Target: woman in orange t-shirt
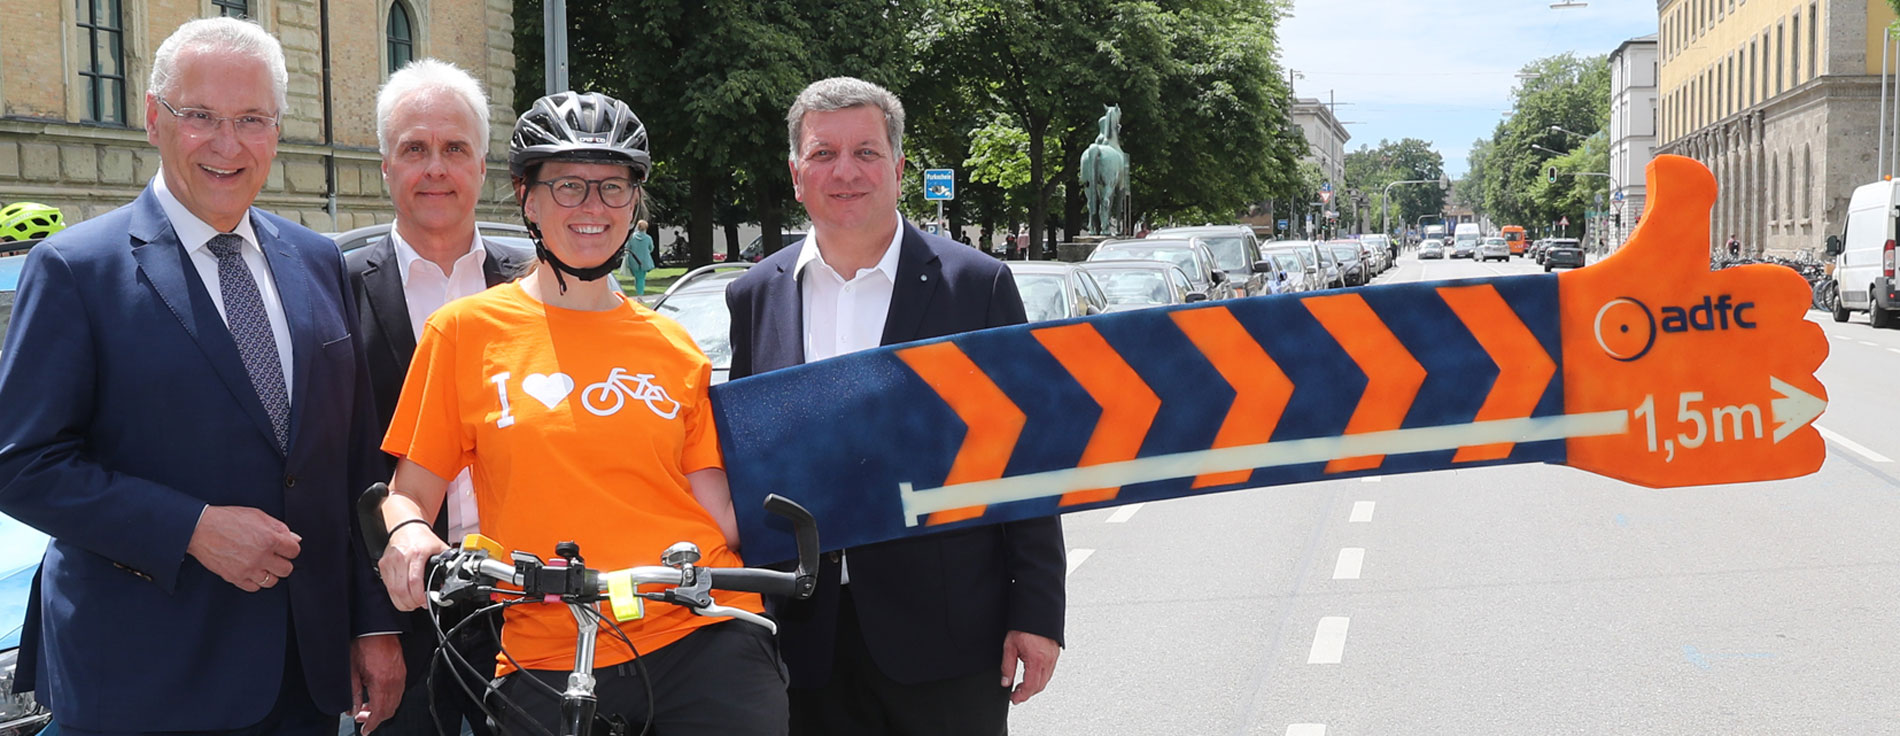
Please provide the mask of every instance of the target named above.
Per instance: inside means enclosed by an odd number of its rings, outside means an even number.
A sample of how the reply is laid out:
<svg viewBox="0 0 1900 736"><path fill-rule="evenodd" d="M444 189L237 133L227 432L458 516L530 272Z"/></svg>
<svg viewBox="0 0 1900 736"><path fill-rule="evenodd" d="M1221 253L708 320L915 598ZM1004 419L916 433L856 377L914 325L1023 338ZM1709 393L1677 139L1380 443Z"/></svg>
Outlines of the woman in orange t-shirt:
<svg viewBox="0 0 1900 736"><path fill-rule="evenodd" d="M645 128L625 104L604 95L564 92L539 99L516 123L510 149L510 174L540 262L525 278L451 303L428 318L383 448L401 458L382 512L392 539L379 565L396 607L409 611L426 604L424 562L447 547L427 523L440 511L448 479L469 468L484 534L507 548L549 556L560 541L576 541L589 566L602 569L658 564L661 552L679 540L696 543L707 566L738 566L736 524L709 405L710 363L682 327L621 295L606 276L619 266L650 162ZM784 669L769 633L745 622L694 616L685 608L653 602L642 618L621 624L632 650L605 624L596 640L595 673L599 715L651 722L659 733L784 734L788 724ZM501 645L521 670L503 660L497 692L525 710L499 709L504 733L535 733L530 721L550 730L560 719L560 698L574 659L577 625L565 604L526 604L507 608ZM722 605L763 612L758 595L727 593L718 598Z"/></svg>

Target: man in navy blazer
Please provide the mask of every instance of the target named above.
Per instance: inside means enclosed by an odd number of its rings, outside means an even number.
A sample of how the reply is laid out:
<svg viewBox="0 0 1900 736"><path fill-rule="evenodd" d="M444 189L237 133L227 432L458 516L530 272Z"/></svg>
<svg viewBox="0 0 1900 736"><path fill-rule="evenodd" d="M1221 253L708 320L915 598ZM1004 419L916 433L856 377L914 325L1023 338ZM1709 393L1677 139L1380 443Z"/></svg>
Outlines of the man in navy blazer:
<svg viewBox="0 0 1900 736"><path fill-rule="evenodd" d="M266 179L275 151L287 77L279 43L252 23L222 18L187 22L157 49L146 101L148 138L161 150L161 172L134 202L51 237L28 254L0 367L0 510L51 535L21 646L21 674L67 733L333 734L346 708L372 728L395 707L404 674L395 636L399 621L353 539L351 501L379 472L365 359L341 256L328 238L251 206Z"/></svg>
<svg viewBox="0 0 1900 736"><path fill-rule="evenodd" d="M792 734L1006 734L1008 705L1025 701L1046 686L1059 654L1065 606L1063 536L1058 518L1042 518L859 547L828 555L821 565L819 589L809 601L771 601L790 675ZM801 93L788 114L795 188L812 219L812 233L801 245L772 254L729 287L733 379L862 349L1024 322L1025 310L1010 273L1002 264L972 248L904 224L895 209L903 167L901 102L881 87L853 78L833 78L814 83Z"/></svg>

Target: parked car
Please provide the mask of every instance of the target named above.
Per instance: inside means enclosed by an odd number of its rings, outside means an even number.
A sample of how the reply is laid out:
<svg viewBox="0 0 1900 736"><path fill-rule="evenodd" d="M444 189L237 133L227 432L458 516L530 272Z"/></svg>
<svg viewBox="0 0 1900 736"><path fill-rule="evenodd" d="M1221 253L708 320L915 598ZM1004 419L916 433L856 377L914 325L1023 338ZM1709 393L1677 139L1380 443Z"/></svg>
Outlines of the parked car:
<svg viewBox="0 0 1900 736"><path fill-rule="evenodd" d="M1101 288L1090 275L1075 264L1049 261L1009 261L1005 263L1011 272L1023 301L1029 322L1039 322L1100 314L1108 311L1108 301Z"/></svg>
<svg viewBox="0 0 1900 736"><path fill-rule="evenodd" d="M1900 281L1895 278L1896 256L1895 206L1900 206L1900 183L1890 179L1858 186L1852 191L1836 242L1828 244L1828 252L1834 254L1835 269L1833 275L1838 285L1838 299L1830 311L1837 322L1846 322L1856 311L1867 311L1871 326L1878 328L1893 327L1900 316L1900 299L1894 298L1900 291Z"/></svg>
<svg viewBox="0 0 1900 736"><path fill-rule="evenodd" d="M1382 273L1388 268L1386 251L1384 247L1372 243L1363 238L1355 240L1358 244L1362 255L1362 259L1366 266L1368 282L1373 278Z"/></svg>
<svg viewBox="0 0 1900 736"><path fill-rule="evenodd" d="M534 258L534 246L526 227L516 224L480 221L476 223L478 236L498 243L530 260ZM392 227L390 222L356 228L345 232L328 234L337 244L341 251L348 252L368 245L386 236Z"/></svg>
<svg viewBox="0 0 1900 736"><path fill-rule="evenodd" d="M743 261L755 263L761 260L765 254L763 250L763 235L757 236L746 246L741 251L740 255ZM781 247L790 247L799 243L808 235L805 231L781 231Z"/></svg>
<svg viewBox="0 0 1900 736"><path fill-rule="evenodd" d="M1326 286L1326 280L1319 270L1319 265L1311 248L1300 245L1274 245L1268 244L1263 254L1281 269L1281 274L1286 274L1286 284L1274 293L1302 293L1302 291L1318 291Z"/></svg>
<svg viewBox="0 0 1900 736"><path fill-rule="evenodd" d="M1314 241L1296 240L1272 241L1266 246L1270 249L1287 248L1296 248L1304 251L1304 257L1310 265L1314 266L1317 284L1311 290L1320 290L1342 286L1341 276L1338 262L1329 249Z"/></svg>
<svg viewBox="0 0 1900 736"><path fill-rule="evenodd" d="M1574 239L1553 239L1548 241L1544 254L1544 264L1546 272L1550 272L1554 268L1559 266L1572 268L1585 266L1585 259L1583 251L1578 240Z"/></svg>
<svg viewBox="0 0 1900 736"><path fill-rule="evenodd" d="M31 589L47 544L47 536L10 517L0 516L0 734L19 735L57 732L41 730L51 726L52 713L36 702L30 693L15 694L11 692L16 672L18 649Z"/></svg>
<svg viewBox="0 0 1900 736"><path fill-rule="evenodd" d="M1251 227L1243 225L1207 225L1203 226L1162 228L1150 234L1149 239L1176 238L1186 236L1199 238L1214 256L1216 267L1224 271L1238 296L1255 296L1273 292L1266 269L1261 268L1261 249Z"/></svg>
<svg viewBox="0 0 1900 736"><path fill-rule="evenodd" d="M1361 236L1360 241L1374 249L1380 256L1378 260L1379 266L1378 272L1382 273L1396 264L1397 254L1397 245L1385 234L1369 234Z"/></svg>
<svg viewBox="0 0 1900 736"><path fill-rule="evenodd" d="M730 313L725 300L724 290L753 264L747 263L722 263L699 267L677 279L651 307L654 311L675 321L685 328L712 363L712 383L722 383L728 379L732 355L730 339Z"/></svg>
<svg viewBox="0 0 1900 736"><path fill-rule="evenodd" d="M1445 259L1445 250L1442 242L1435 240L1427 240L1422 242L1419 247L1417 257L1420 260L1433 259Z"/></svg>
<svg viewBox="0 0 1900 736"><path fill-rule="evenodd" d="M1505 262L1509 260L1511 255L1510 246L1503 237L1485 237L1481 242L1474 257L1480 261L1489 261L1494 260Z"/></svg>
<svg viewBox="0 0 1900 736"><path fill-rule="evenodd" d="M1345 240L1326 241L1325 245L1338 262L1343 286L1358 286L1368 283L1370 279L1370 271L1363 252L1357 241Z"/></svg>
<svg viewBox="0 0 1900 736"><path fill-rule="evenodd" d="M0 338L3 338L10 323L10 314L14 303L15 293L26 256L23 252L15 255L0 256Z"/></svg>
<svg viewBox="0 0 1900 736"><path fill-rule="evenodd" d="M1089 261L1110 260L1155 260L1171 263L1182 268L1196 292L1204 294L1210 299L1224 299L1234 295L1234 289L1226 283L1226 274L1216 266L1212 252L1195 236L1182 239L1109 240L1099 245L1089 257Z"/></svg>
<svg viewBox="0 0 1900 736"><path fill-rule="evenodd" d="M1114 312L1205 301L1207 295L1194 289L1187 276L1179 267L1170 263L1148 260L1108 260L1082 263L1078 266L1099 285L1107 301L1107 311Z"/></svg>

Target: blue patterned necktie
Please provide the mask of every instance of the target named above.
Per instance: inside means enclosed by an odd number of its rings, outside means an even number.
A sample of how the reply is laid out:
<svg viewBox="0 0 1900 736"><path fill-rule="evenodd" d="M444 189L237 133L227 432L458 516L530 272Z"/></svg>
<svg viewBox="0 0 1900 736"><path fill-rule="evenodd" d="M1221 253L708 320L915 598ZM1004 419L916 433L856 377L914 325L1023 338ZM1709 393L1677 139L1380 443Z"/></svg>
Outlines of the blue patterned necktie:
<svg viewBox="0 0 1900 736"><path fill-rule="evenodd" d="M289 405L281 359L266 309L257 284L241 253L244 238L233 234L218 234L211 239L207 247L217 259L218 277L227 324L252 383L269 417L280 449L287 447Z"/></svg>

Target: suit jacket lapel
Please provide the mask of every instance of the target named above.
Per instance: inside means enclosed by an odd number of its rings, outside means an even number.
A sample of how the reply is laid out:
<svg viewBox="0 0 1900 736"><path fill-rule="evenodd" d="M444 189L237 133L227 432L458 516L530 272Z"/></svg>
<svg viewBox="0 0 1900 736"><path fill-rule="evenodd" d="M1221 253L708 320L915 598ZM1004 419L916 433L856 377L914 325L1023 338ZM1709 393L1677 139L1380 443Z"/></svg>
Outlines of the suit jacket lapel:
<svg viewBox="0 0 1900 736"><path fill-rule="evenodd" d="M755 359L755 373L805 363L802 299L796 272L791 264L781 263L777 265L778 271L765 285L763 312L763 323L755 327L755 340L760 344Z"/></svg>
<svg viewBox="0 0 1900 736"><path fill-rule="evenodd" d="M207 291L152 190L148 187L136 201L130 229L132 256L159 298L179 321L187 334L205 355L212 368L259 430L274 446L276 442L274 429L245 368L229 331Z"/></svg>
<svg viewBox="0 0 1900 736"><path fill-rule="evenodd" d="M927 245L921 232L907 223L903 223L904 235L900 243L900 250L891 302L880 345L889 345L911 341L920 338L919 330L932 296L943 280L940 261Z"/></svg>
<svg viewBox="0 0 1900 736"><path fill-rule="evenodd" d="M395 355L397 365L408 365L416 348L414 328L410 318L401 276L392 241L385 238L370 246L371 252L362 276L370 308L382 333L386 347Z"/></svg>

